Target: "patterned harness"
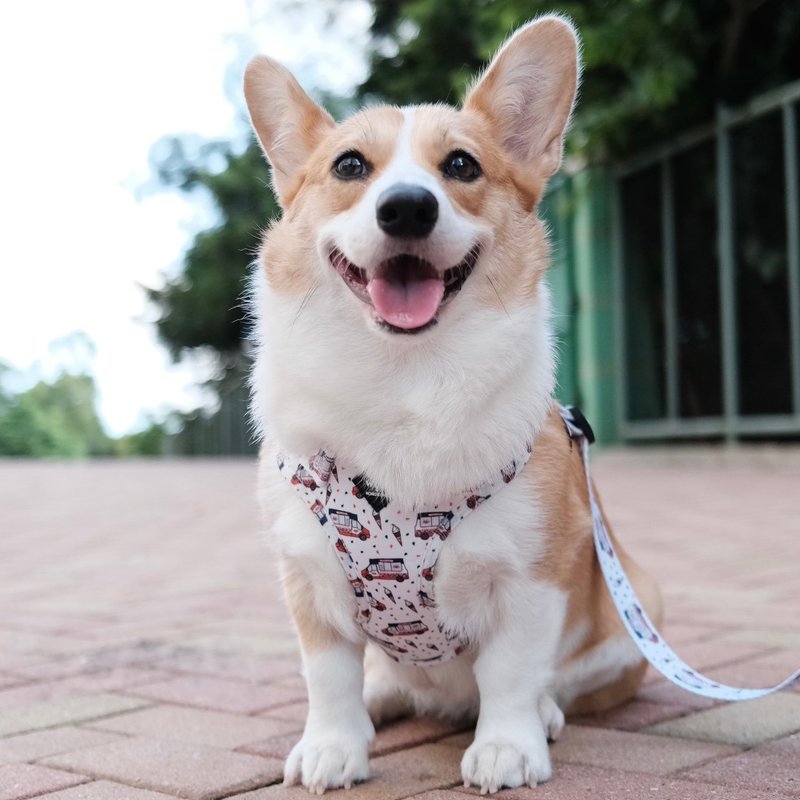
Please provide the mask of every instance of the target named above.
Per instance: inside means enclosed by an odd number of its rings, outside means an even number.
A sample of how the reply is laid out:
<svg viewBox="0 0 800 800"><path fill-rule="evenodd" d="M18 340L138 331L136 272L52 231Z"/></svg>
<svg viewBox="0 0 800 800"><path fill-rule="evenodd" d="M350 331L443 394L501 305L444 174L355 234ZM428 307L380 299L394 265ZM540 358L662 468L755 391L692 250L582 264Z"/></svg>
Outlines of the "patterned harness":
<svg viewBox="0 0 800 800"><path fill-rule="evenodd" d="M496 478L438 505L410 510L372 491L365 478L321 450L307 460L281 452L278 456L278 467L316 517L326 534L353 589L357 606L357 620L367 636L397 662L422 666L448 660L462 651L466 643L445 629L436 617L433 576L440 548L455 527L478 506L515 478L528 462L532 450L528 446Z"/></svg>

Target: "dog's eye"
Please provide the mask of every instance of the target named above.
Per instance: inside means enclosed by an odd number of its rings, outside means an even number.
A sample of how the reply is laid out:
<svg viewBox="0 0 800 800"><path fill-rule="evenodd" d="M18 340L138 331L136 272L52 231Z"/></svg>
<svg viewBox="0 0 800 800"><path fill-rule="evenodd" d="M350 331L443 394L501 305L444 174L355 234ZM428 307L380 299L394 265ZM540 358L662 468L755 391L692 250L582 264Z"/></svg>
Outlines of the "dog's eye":
<svg viewBox="0 0 800 800"><path fill-rule="evenodd" d="M357 179L368 175L368 163L364 157L358 151L349 151L337 157L333 164L332 171L336 177L345 180Z"/></svg>
<svg viewBox="0 0 800 800"><path fill-rule="evenodd" d="M480 165L474 157L463 151L458 150L452 152L445 158L440 167L443 174L447 177L466 182L470 182L475 180L482 175L482 171Z"/></svg>

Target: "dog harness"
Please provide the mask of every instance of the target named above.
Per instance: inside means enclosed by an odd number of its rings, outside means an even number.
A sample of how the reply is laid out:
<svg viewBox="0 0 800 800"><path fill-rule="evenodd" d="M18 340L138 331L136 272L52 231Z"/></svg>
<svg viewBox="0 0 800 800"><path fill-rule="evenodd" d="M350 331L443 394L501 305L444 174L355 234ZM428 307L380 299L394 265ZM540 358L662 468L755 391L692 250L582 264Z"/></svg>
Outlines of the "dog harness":
<svg viewBox="0 0 800 800"><path fill-rule="evenodd" d="M466 644L437 621L433 578L440 549L456 525L483 502L513 480L529 460L531 451L529 446L508 464L496 478L438 505L408 509L374 492L364 478L321 450L307 461L283 452L278 455L278 467L319 521L353 589L357 607L357 620L369 639L380 646L395 662L422 665L446 661L460 653Z"/></svg>

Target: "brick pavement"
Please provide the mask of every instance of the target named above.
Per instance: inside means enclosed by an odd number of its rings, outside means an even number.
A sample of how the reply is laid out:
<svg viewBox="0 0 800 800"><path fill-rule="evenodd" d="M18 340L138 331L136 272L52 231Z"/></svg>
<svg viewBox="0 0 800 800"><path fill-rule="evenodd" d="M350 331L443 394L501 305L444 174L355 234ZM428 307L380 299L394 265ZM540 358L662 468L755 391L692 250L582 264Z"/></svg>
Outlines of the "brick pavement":
<svg viewBox="0 0 800 800"><path fill-rule="evenodd" d="M0 800L46 797L56 800L266 799L305 797L304 791L279 786L281 762L302 728L306 704L294 637L282 605L271 560L259 541L252 461L102 462L75 464L0 461ZM665 594L668 638L690 662L720 679L759 686L777 682L800 663L798 566L800 550L800 448L607 450L595 454L595 473L617 532L640 561L658 575ZM650 674L637 699L606 715L572 720L554 751L555 779L540 789L505 791L504 798L724 798L734 800L800 797L800 691L743 704L726 705L696 698ZM458 800L475 793L459 789L458 762L471 734L434 719L402 721L382 730L373 746L373 780L347 794L348 798Z"/></svg>

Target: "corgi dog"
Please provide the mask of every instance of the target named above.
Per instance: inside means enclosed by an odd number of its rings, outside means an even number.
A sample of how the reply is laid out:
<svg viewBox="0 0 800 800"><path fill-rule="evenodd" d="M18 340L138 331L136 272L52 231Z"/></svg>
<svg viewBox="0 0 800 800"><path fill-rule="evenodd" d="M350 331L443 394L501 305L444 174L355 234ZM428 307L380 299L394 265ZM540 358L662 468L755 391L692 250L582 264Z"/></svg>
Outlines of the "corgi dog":
<svg viewBox="0 0 800 800"><path fill-rule="evenodd" d="M369 779L368 748L377 724L406 715L425 712L476 721L474 740L460 761L463 780L484 792L545 782L552 776L548 742L559 737L566 712L587 713L606 709L634 695L647 667L616 616L595 556L586 478L580 450L568 435L554 398L554 339L545 274L548 263L547 231L536 213L548 180L558 169L580 74L578 38L570 22L555 14L531 21L513 34L468 92L460 110L444 104L367 108L338 124L310 99L286 67L259 55L248 64L243 85L254 129L272 170L273 185L284 214L265 232L256 267L257 355L252 380L254 414L263 438L258 494L300 643L310 706L304 732L285 763L284 781L319 793ZM660 617L659 593L652 579L621 552L624 565L652 620Z"/></svg>

